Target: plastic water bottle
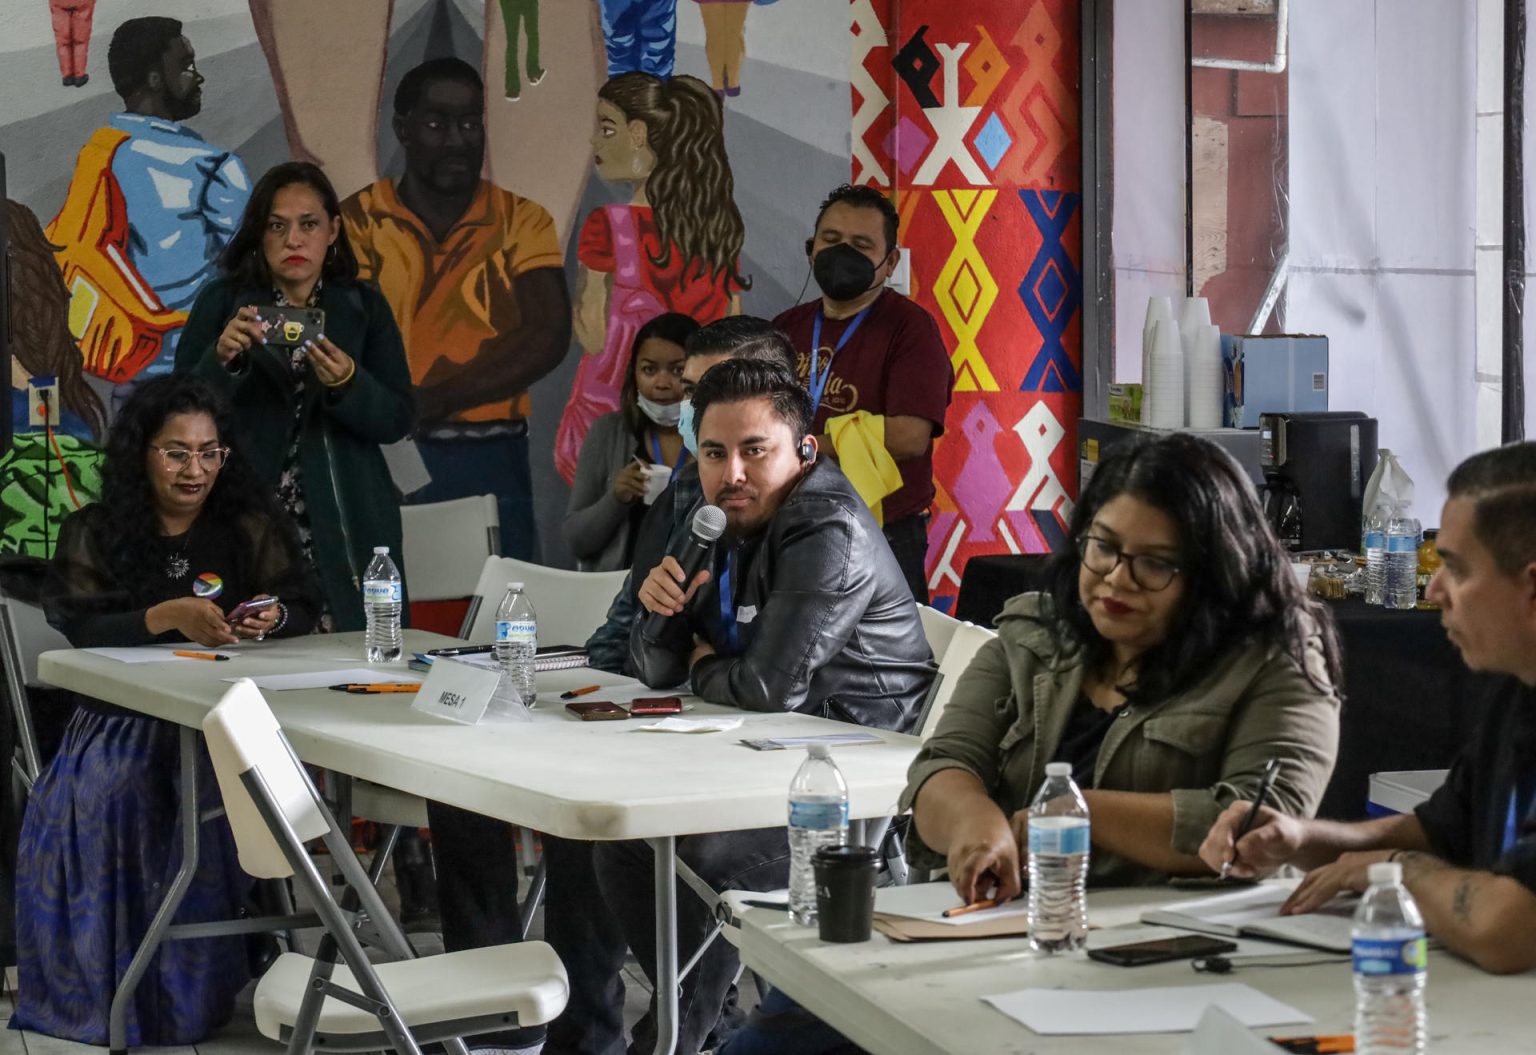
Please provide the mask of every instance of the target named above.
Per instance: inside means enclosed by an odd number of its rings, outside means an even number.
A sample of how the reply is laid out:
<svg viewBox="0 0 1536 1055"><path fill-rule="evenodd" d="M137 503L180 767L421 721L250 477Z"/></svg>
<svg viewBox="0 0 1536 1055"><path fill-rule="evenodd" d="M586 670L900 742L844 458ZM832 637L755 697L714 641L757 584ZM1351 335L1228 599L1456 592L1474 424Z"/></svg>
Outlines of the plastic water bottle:
<svg viewBox="0 0 1536 1055"><path fill-rule="evenodd" d="M1029 879L1028 912L1029 938L1032 949L1049 953L1080 950L1086 945L1087 925L1085 890L1090 848L1090 825L1088 807L1072 779L1070 763L1057 762L1046 765L1047 778L1029 809L1028 830L1028 867Z"/></svg>
<svg viewBox="0 0 1536 1055"><path fill-rule="evenodd" d="M813 925L817 918L817 900L813 861L817 849L846 843L848 827L848 788L826 745L813 743L807 746L807 757L797 771L790 785L788 805L788 833L791 855L789 890L789 908L795 923Z"/></svg>
<svg viewBox="0 0 1536 1055"><path fill-rule="evenodd" d="M370 663L394 662L402 657L401 617L402 595L402 581L400 573L389 555L389 547L380 546L373 549L374 555L365 572L363 586L363 601L366 619L366 661Z"/></svg>
<svg viewBox="0 0 1536 1055"><path fill-rule="evenodd" d="M1383 605L1385 601L1386 528L1389 515L1380 504L1370 510L1365 521L1363 537L1363 548L1366 559L1364 600L1369 605Z"/></svg>
<svg viewBox="0 0 1536 1055"><path fill-rule="evenodd" d="M1394 862L1379 862L1368 868L1370 886L1354 915L1352 957L1357 1002L1355 1024L1356 1050L1363 1055L1421 1055L1427 1049L1427 1027L1423 993L1426 979L1427 951L1423 919L1403 884L1401 866Z"/></svg>
<svg viewBox="0 0 1536 1055"><path fill-rule="evenodd" d="M537 627L535 610L521 582L512 582L509 586L497 610L494 655L502 671L502 678L496 694L531 708L537 699L534 662L537 645Z"/></svg>
<svg viewBox="0 0 1536 1055"><path fill-rule="evenodd" d="M1419 522L1407 514L1405 510L1397 508L1388 523L1386 553L1386 586L1385 603L1387 607L1397 609L1411 609L1417 604L1417 552L1421 539L1421 528Z"/></svg>

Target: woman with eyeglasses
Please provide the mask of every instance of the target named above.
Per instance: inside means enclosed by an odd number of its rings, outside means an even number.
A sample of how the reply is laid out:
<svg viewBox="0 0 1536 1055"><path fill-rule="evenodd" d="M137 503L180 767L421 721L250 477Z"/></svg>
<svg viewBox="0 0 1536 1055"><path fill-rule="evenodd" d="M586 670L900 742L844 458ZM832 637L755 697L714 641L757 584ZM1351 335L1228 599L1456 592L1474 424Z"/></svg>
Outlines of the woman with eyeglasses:
<svg viewBox="0 0 1536 1055"><path fill-rule="evenodd" d="M76 648L190 642L202 650L310 631L320 605L290 526L229 444L229 414L209 387L191 378L163 377L141 384L121 410L107 441L100 500L76 512L62 524L43 599L47 618ZM60 748L31 790L20 836L16 890L19 987L12 1026L95 1046L108 1043L108 1015L115 987L182 864L178 817L179 734L176 725L78 696ZM128 1045L191 1045L231 1018L236 995L249 979L244 940L238 936L166 942L127 1009ZM175 923L235 918L251 885L237 863L228 823L221 818L202 824L198 866ZM219 794L203 755L203 810L219 805ZM278 600L232 623L227 614L254 597Z"/></svg>
<svg viewBox="0 0 1536 1055"><path fill-rule="evenodd" d="M240 224L219 260L223 275L200 291L177 344L176 372L198 375L230 402L239 415L241 447L256 476L288 512L323 591L322 629L348 631L365 627L360 583L375 546L387 546L404 573L399 497L380 447L405 438L415 415L410 372L397 322L378 287L358 279L359 265L341 221L338 197L321 168L306 162L288 162L273 167L256 183ZM323 312L322 333L301 327L289 335L275 317L293 308Z"/></svg>
<svg viewBox="0 0 1536 1055"><path fill-rule="evenodd" d="M1097 883L1134 883L1211 874L1196 852L1213 821L1233 801L1254 797L1269 760L1280 763L1269 802L1292 816L1314 813L1333 767L1338 737L1340 653L1330 615L1298 585L1245 473L1221 448L1191 435L1176 433L1117 445L1105 454L1071 515L1072 546L1052 561L1048 590L1014 597L997 620L998 637L979 650L910 770L902 805L914 811L909 857L922 868L946 866L962 899L1018 896L1025 857L1027 810L1051 761L1068 762L1089 806L1093 845L1089 878Z"/></svg>

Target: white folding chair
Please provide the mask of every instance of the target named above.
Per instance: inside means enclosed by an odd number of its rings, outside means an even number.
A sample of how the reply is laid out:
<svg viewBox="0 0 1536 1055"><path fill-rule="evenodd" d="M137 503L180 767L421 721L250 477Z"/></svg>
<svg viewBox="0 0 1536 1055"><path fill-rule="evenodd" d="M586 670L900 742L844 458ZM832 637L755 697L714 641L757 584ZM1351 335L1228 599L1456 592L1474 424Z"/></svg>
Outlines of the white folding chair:
<svg viewBox="0 0 1536 1055"><path fill-rule="evenodd" d="M603 624L607 610L624 580L626 571L580 572L548 567L506 557L489 557L484 561L460 636L473 642L486 643L494 639L495 612L510 582L521 582L536 609L540 645L581 645Z"/></svg>
<svg viewBox="0 0 1536 1055"><path fill-rule="evenodd" d="M257 878L294 878L317 909L326 932L315 958L288 951L259 980L252 1002L258 1029L266 1036L286 1044L290 1055L321 1049L352 1052L392 1047L402 1055L420 1055L420 1044L442 1041L456 1055L467 1055L462 1036L549 1022L563 1010L569 994L566 972L549 944L524 942L416 958L362 868L254 684L242 678L203 720L203 729L243 868ZM337 903L303 844L322 838L344 877L347 907ZM358 936L363 923L376 929L379 947L401 958L374 965Z"/></svg>
<svg viewBox="0 0 1536 1055"><path fill-rule="evenodd" d="M12 759L13 773L29 792L39 774L41 761L32 718L28 686L38 684L37 659L43 651L71 648L69 642L47 622L43 612L39 607L9 596L0 587L0 663L4 666L5 689L15 721L19 753Z"/></svg>
<svg viewBox="0 0 1536 1055"><path fill-rule="evenodd" d="M964 621L955 630L939 666L937 681L926 710L919 721L918 734L922 739L929 738L937 727L940 716L952 695L958 680L983 645L997 636L996 631Z"/></svg>
<svg viewBox="0 0 1536 1055"><path fill-rule="evenodd" d="M917 606L925 637L936 662L942 662L945 653L957 629L962 625L961 621L939 610L918 602Z"/></svg>
<svg viewBox="0 0 1536 1055"><path fill-rule="evenodd" d="M485 494L442 502L402 506L403 558L409 577L410 596L414 600L449 600L469 597L474 593L485 558L499 553L499 518L495 495Z"/></svg>

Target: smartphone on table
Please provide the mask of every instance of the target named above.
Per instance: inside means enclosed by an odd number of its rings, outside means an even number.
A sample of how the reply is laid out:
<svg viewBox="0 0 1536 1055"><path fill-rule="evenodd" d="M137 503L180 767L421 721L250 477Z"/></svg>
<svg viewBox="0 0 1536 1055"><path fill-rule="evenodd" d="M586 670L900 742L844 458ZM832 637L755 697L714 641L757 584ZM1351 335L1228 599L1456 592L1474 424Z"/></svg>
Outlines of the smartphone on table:
<svg viewBox="0 0 1536 1055"><path fill-rule="evenodd" d="M229 625L233 626L238 624L247 617L279 603L279 598L275 596L249 600L238 605L229 612L226 618Z"/></svg>
<svg viewBox="0 0 1536 1055"><path fill-rule="evenodd" d="M1238 946L1233 942L1204 935L1183 935L1174 937L1088 950L1089 959L1120 966L1138 966L1235 952Z"/></svg>
<svg viewBox="0 0 1536 1055"><path fill-rule="evenodd" d="M617 704L606 700L574 701L564 705L567 711L582 721L595 721L621 720L629 718L629 712Z"/></svg>
<svg viewBox="0 0 1536 1055"><path fill-rule="evenodd" d="M677 696L635 698L630 704L629 713L634 716L668 715L681 713L683 708L681 698Z"/></svg>

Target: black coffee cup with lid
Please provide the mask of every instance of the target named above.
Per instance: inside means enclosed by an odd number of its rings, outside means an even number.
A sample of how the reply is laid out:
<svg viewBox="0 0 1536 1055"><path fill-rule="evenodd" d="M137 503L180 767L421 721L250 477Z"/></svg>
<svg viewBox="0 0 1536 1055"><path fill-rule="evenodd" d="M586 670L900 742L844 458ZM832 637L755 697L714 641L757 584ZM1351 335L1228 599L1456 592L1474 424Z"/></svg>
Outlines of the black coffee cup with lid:
<svg viewBox="0 0 1536 1055"><path fill-rule="evenodd" d="M865 846L838 845L819 849L813 859L817 895L819 935L822 941L846 943L867 941L871 934L876 868L876 852Z"/></svg>

